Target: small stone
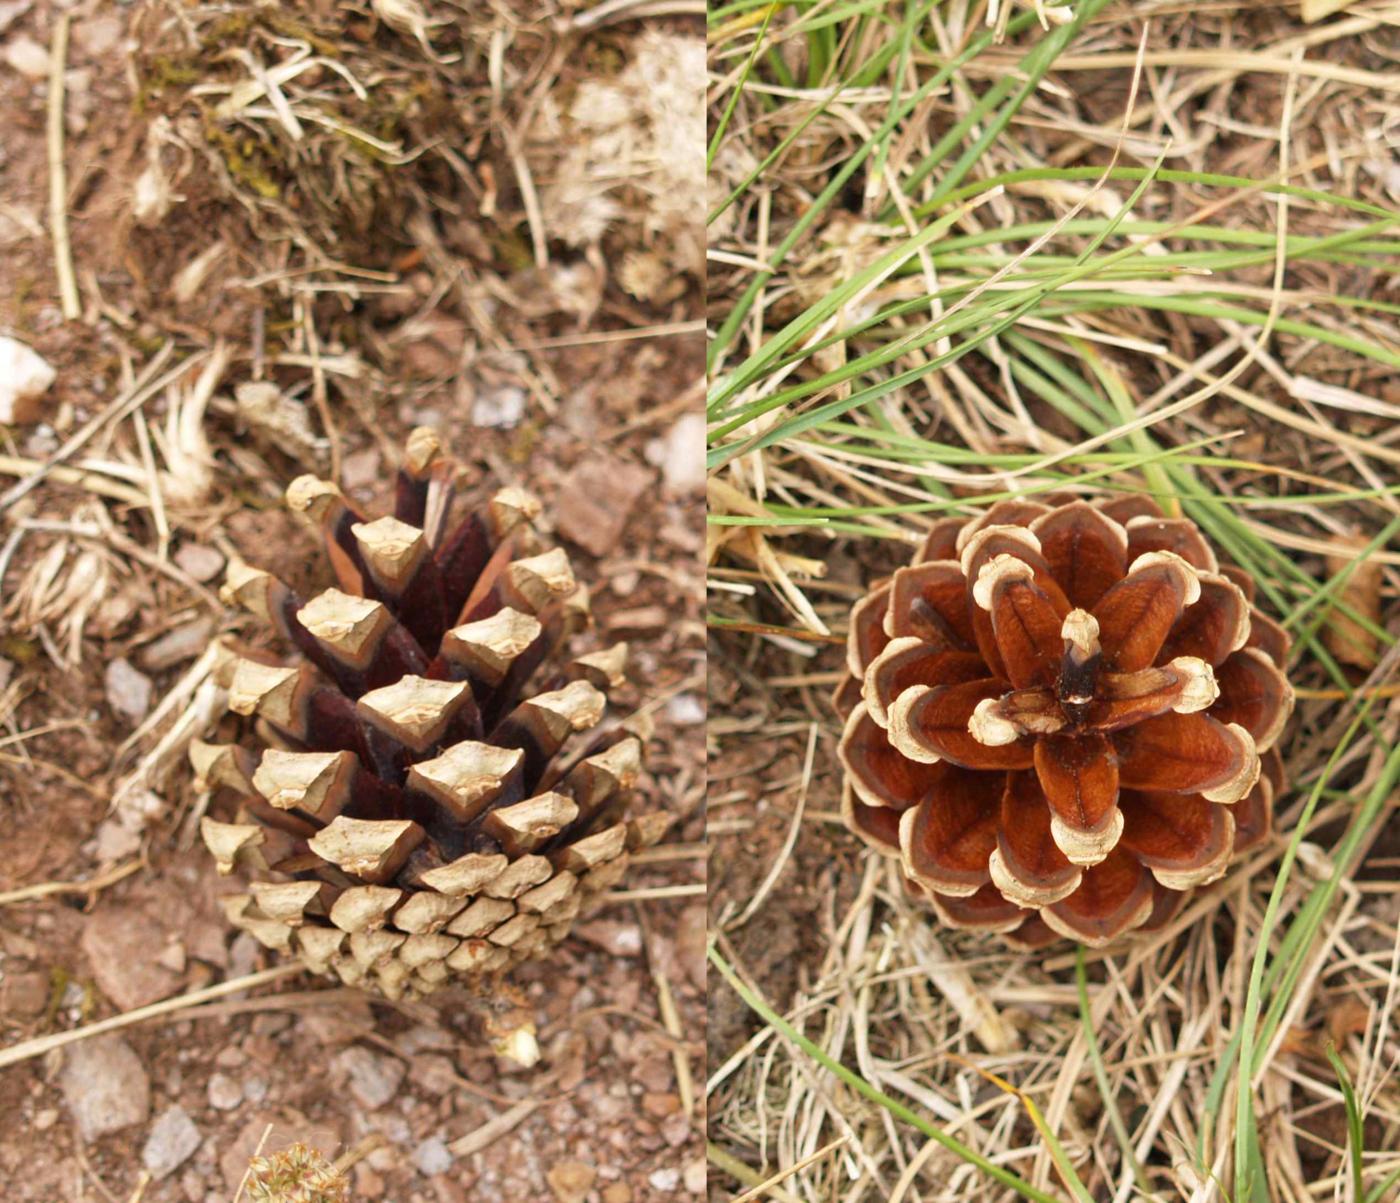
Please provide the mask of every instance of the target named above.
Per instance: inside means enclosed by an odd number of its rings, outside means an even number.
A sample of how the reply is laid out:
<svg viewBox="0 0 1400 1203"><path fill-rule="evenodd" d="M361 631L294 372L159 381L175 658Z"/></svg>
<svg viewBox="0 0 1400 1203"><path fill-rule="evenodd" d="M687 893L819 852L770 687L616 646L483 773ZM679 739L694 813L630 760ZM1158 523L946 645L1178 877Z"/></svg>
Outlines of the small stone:
<svg viewBox="0 0 1400 1203"><path fill-rule="evenodd" d="M373 485L382 477L382 461L379 449L372 446L345 456L342 460L340 482L343 489L348 492L357 492Z"/></svg>
<svg viewBox="0 0 1400 1203"><path fill-rule="evenodd" d="M667 718L679 725L693 725L704 722L707 714L704 704L693 693L681 693L670 699L665 708Z"/></svg>
<svg viewBox="0 0 1400 1203"><path fill-rule="evenodd" d="M116 47L122 36L124 23L120 18L113 16L102 17L86 16L81 18L75 26L73 33L74 39L93 58L100 58Z"/></svg>
<svg viewBox="0 0 1400 1203"><path fill-rule="evenodd" d="M706 908L702 905L693 905L683 910L677 920L674 938L677 961L695 988L702 991L706 987L708 927Z"/></svg>
<svg viewBox="0 0 1400 1203"><path fill-rule="evenodd" d="M106 1036L80 1041L69 1048L59 1079L60 1088L83 1141L92 1142L107 1134L146 1122L150 1107L150 1086L146 1071L131 1046L118 1036Z"/></svg>
<svg viewBox="0 0 1400 1203"><path fill-rule="evenodd" d="M142 668L151 672L160 672L192 659L203 652L210 642L214 629L213 619L202 617L175 627L147 645L139 652L137 659Z"/></svg>
<svg viewBox="0 0 1400 1203"><path fill-rule="evenodd" d="M420 1174L427 1177L446 1172L451 1168L454 1158L444 1141L437 1136L423 1141L415 1148L412 1156L414 1164Z"/></svg>
<svg viewBox="0 0 1400 1203"><path fill-rule="evenodd" d="M35 1131L46 1131L57 1122L60 1114L57 1108L44 1108L35 1112L32 1121L32 1126Z"/></svg>
<svg viewBox="0 0 1400 1203"><path fill-rule="evenodd" d="M129 810L122 810L102 821L99 825L93 841L93 853L100 864L111 864L134 855L140 849L143 833L137 825L144 827L142 821Z"/></svg>
<svg viewBox="0 0 1400 1203"><path fill-rule="evenodd" d="M37 421L41 412L39 400L56 379L56 372L45 360L24 343L0 335L0 424L27 424ZM20 38L12 41L5 50L11 65L23 75L23 70L14 63L16 45L29 39ZM47 73L47 51L39 47L43 60L40 75Z"/></svg>
<svg viewBox="0 0 1400 1203"><path fill-rule="evenodd" d="M563 1161L546 1172L546 1178L552 1192L560 1203L582 1203L592 1187L596 1177L596 1167L577 1161Z"/></svg>
<svg viewBox="0 0 1400 1203"><path fill-rule="evenodd" d="M105 674L105 689L109 706L133 726L137 725L144 719L150 708L154 688L151 679L134 667L125 658L118 658L109 662Z"/></svg>
<svg viewBox="0 0 1400 1203"><path fill-rule="evenodd" d="M142 908L126 903L108 902L100 905L83 926L81 945L91 965L98 987L120 1010L129 1010L158 1001L174 993L182 983L182 978L156 962L152 957L151 942L161 934L152 930L152 919Z"/></svg>
<svg viewBox="0 0 1400 1203"><path fill-rule="evenodd" d="M680 1184L681 1175L679 1170L669 1167L653 1171L647 1179L654 1189L665 1192L674 1192Z"/></svg>
<svg viewBox="0 0 1400 1203"><path fill-rule="evenodd" d="M632 1203L633 1197L631 1189L626 1183L618 1182L604 1187L601 1193L602 1203Z"/></svg>
<svg viewBox="0 0 1400 1203"><path fill-rule="evenodd" d="M375 1110L389 1102L395 1095L405 1075L405 1068L402 1062L394 1058L379 1055L359 1047L350 1047L338 1054L332 1063L333 1073L346 1080L353 1097L367 1110Z"/></svg>
<svg viewBox="0 0 1400 1203"><path fill-rule="evenodd" d="M557 528L560 534L596 556L603 556L616 546L625 528L630 512L642 494L652 483L652 473L638 466L611 456L595 455L581 462L571 470L561 487L557 504Z"/></svg>
<svg viewBox="0 0 1400 1203"><path fill-rule="evenodd" d="M5 33L17 20L28 12L33 7L33 0L0 0L0 34Z"/></svg>
<svg viewBox="0 0 1400 1203"><path fill-rule="evenodd" d="M660 467L665 488L673 494L687 493L704 485L706 477L706 425L704 415L699 413L687 413L678 419L664 436L649 443L645 451L648 462Z"/></svg>
<svg viewBox="0 0 1400 1203"><path fill-rule="evenodd" d="M707 1184L707 1166L704 1158L698 1158L690 1163L684 1170L683 1181L687 1192L696 1195L701 1195L705 1192Z"/></svg>
<svg viewBox="0 0 1400 1203"><path fill-rule="evenodd" d="M210 1105L216 1109L226 1111L236 1109L243 1101L244 1093L241 1085L229 1075L216 1072L208 1081L208 1098Z"/></svg>
<svg viewBox="0 0 1400 1203"><path fill-rule="evenodd" d="M159 965L178 975L183 974L187 964L187 953L182 942L177 939L173 939L165 945L155 959Z"/></svg>
<svg viewBox="0 0 1400 1203"><path fill-rule="evenodd" d="M448 1057L438 1054L422 1054L411 1058L412 1079L416 1087L427 1095L438 1097L448 1094L455 1088L458 1078L455 1066Z"/></svg>
<svg viewBox="0 0 1400 1203"><path fill-rule="evenodd" d="M4 60L15 72L31 80L43 79L49 72L49 52L44 46L26 35L20 35L7 42L4 53Z"/></svg>
<svg viewBox="0 0 1400 1203"><path fill-rule="evenodd" d="M473 404L471 412L473 425L495 428L511 428L517 425L525 413L526 393L516 386L504 386L493 390L479 394Z"/></svg>
<svg viewBox="0 0 1400 1203"><path fill-rule="evenodd" d="M198 1149L201 1139L198 1129L185 1110L177 1104L165 1111L153 1124L142 1153L143 1166L157 1181L170 1175Z"/></svg>
<svg viewBox="0 0 1400 1203"><path fill-rule="evenodd" d="M574 933L614 956L623 957L639 957L643 948L640 928L636 925L613 921L601 920L574 927Z"/></svg>
<svg viewBox="0 0 1400 1203"><path fill-rule="evenodd" d="M46 1008L51 991L47 976L39 971L6 973L0 993L0 1010L13 1015L34 1016L41 1014Z"/></svg>
<svg viewBox="0 0 1400 1203"><path fill-rule="evenodd" d="M175 564L188 575L200 583L206 583L215 579L222 571L226 562L223 554L214 548L199 543L183 543L176 551L173 556Z"/></svg>
<svg viewBox="0 0 1400 1203"><path fill-rule="evenodd" d="M680 1101L678 1095L672 1092L646 1092L643 1097L643 1110L649 1115L655 1118L664 1118L680 1111Z"/></svg>

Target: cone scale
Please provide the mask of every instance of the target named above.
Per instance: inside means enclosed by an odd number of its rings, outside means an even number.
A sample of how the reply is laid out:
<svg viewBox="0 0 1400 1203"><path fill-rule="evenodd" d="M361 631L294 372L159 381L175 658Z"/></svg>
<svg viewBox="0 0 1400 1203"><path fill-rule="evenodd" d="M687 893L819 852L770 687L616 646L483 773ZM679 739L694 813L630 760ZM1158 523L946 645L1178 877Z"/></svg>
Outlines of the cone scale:
<svg viewBox="0 0 1400 1203"><path fill-rule="evenodd" d="M609 692L625 680L627 646L620 644L569 659L564 646L588 624L587 596L562 549L543 548L532 526L540 504L520 489L504 488L474 510L458 494L459 465L443 453L435 432L421 428L410 436L390 516L363 515L329 482L302 476L287 488L288 505L318 530L337 583L305 599L256 565L231 562L222 595L270 625L278 650L231 652L217 672L242 735L235 743L194 742L190 755L199 785L217 795L200 831L220 873L248 879L248 890L223 900L229 921L280 954L299 958L310 970L394 999L420 997L452 983L481 989L524 960L545 956L568 932L583 906L623 878L630 854L660 838L667 824L664 814L629 815L641 762L641 742L618 723L605 722Z"/></svg>
<svg viewBox="0 0 1400 1203"><path fill-rule="evenodd" d="M1289 641L1280 627L1253 607L1253 584L1244 573L1221 565L1193 522L1167 517L1145 498L1119 498L1097 504L1006 501L974 519L937 522L911 564L874 585L851 611L846 674L832 699L845 724L840 746L846 825L874 850L899 861L907 886L952 927L998 932L1015 945L1041 946L1063 936L1095 947L1166 924L1192 890L1223 875L1232 859L1265 839L1284 774L1276 746L1295 700L1283 670Z"/></svg>

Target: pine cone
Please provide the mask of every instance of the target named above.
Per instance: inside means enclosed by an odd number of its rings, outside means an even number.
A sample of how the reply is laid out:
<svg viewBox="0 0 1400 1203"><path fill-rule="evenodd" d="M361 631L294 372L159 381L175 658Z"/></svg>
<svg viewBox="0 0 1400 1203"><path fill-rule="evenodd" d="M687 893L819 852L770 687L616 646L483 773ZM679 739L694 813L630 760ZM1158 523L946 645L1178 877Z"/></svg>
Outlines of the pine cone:
<svg viewBox="0 0 1400 1203"><path fill-rule="evenodd" d="M1277 742L1295 700L1282 669L1289 641L1281 626L1251 607L1255 588L1245 572L1218 564L1213 550L1192 521L1167 518L1145 498L1120 498L1096 504L1005 501L973 520L938 522L912 563L877 585L851 611L847 676L833 699L846 724L839 752L845 771L843 811L850 828L875 850L899 858L908 885L954 927L1002 932L1012 943L1038 947L1062 935L1098 947L1132 930L1160 927L1178 910L1190 889L1220 877L1233 857L1263 840L1283 777Z"/></svg>
<svg viewBox="0 0 1400 1203"><path fill-rule="evenodd" d="M201 832L223 875L240 865L261 879L224 901L229 920L270 948L295 955L311 969L395 998L425 994L454 979L478 983L548 949L566 935L586 898L619 882L631 851L658 840L667 825L664 813L627 819L627 804L640 767L640 741L618 724L600 728L608 691L624 680L625 643L558 664L562 642L587 625L588 599L561 548L540 552L531 523L539 503L516 488L502 489L482 509L452 518L461 472L428 429L413 432L397 482L395 516L368 521L329 483L302 476L287 489L288 504L319 526L339 585L304 601L267 572L232 561L223 594L272 625L288 658L244 651L219 671L243 730L261 746L195 742L190 753L200 784L237 796L236 822L204 818Z"/></svg>

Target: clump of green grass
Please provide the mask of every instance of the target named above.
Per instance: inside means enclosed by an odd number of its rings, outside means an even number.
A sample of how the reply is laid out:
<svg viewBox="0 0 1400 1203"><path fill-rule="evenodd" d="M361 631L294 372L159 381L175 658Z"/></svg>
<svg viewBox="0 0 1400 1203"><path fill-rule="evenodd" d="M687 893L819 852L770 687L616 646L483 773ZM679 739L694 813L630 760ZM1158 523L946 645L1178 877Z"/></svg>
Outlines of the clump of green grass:
<svg viewBox="0 0 1400 1203"><path fill-rule="evenodd" d="M1228 32L1257 69L1277 72L1276 88L1221 70L1206 46L1234 14L1141 26L1086 0L1066 25L1043 29L1031 10L1008 17L1004 39L977 24L977 6L958 3L736 3L711 12L714 88L709 452L716 645L778 662L840 635L844 597L811 569L837 547L868 558L875 539L912 542L930 518L1044 490L1139 491L1192 518L1259 583L1261 599L1292 632L1303 733L1287 751L1296 798L1278 807L1276 842L1211 897L1235 911L1232 946L1218 950L1210 922L1133 953L1036 965L964 942L974 984L996 993L1014 976L1053 1018L1033 1059L981 1056L976 1070L1021 1085L996 1102L969 1092L978 1075L954 1073L946 1053L966 1038L944 1008L911 1033L869 1032L892 1050L853 1069L841 1056L861 990L889 1007L908 987L871 982L922 964L893 931L849 954L836 948L801 1004L807 1024L787 1022L721 950L712 954L723 975L785 1045L794 1067L779 1090L772 1061L748 1074L730 1066L714 1083L719 1131L758 1140L750 1107L778 1109L780 1148L806 1153L844 1124L866 1136L859 1153L835 1152L785 1178L784 1190L813 1198L843 1174L900 1174L924 1137L1021 1198L1040 1198L1051 1180L1074 1198L1208 1197L1265 1203L1320 1144L1308 1116L1341 1083L1349 1146L1331 1162L1355 1199L1378 1203L1396 1184L1396 1159L1362 1143L1364 1113L1396 1135L1400 1103L1379 1067L1395 1039L1385 1028L1333 1056L1334 1079L1279 1064L1284 1036L1320 1012L1320 973L1369 998L1385 976L1349 974L1339 948L1362 926L1400 937L1356 886L1356 870L1392 810L1400 770L1395 695L1400 449L1386 434L1400 407L1371 393L1400 363L1399 307L1381 298L1400 261L1399 213L1377 189L1326 185L1300 131L1327 126L1291 35L1241 24ZM1175 151L1176 136L1220 128L1205 88L1152 67L1162 61L1215 63L1214 84L1271 106L1270 171L1241 175L1221 153ZM957 1138L879 1087L882 1074L908 1085L900 1058L919 1060L957 1116ZM1067 1056L1105 1103L1079 1145L1069 1090L1054 1085ZM898 1123L842 1109L811 1085L804 1063L819 1065ZM1380 623L1360 613L1347 588L1363 561L1383 564L1385 603ZM1344 614L1376 641L1380 661L1361 673L1329 629ZM847 923L870 924L876 897L904 921L899 902L866 889ZM1192 1102L1154 1114L1151 1093L1170 1077ZM1111 119L1084 91L1107 77L1123 103ZM776 692L763 736L804 703ZM1171 1033L1221 1034L1182 1054ZM1069 52L1084 76L1056 71ZM1071 972L1074 1007L1057 990ZM1041 1151L1021 1147L1028 1122Z"/></svg>

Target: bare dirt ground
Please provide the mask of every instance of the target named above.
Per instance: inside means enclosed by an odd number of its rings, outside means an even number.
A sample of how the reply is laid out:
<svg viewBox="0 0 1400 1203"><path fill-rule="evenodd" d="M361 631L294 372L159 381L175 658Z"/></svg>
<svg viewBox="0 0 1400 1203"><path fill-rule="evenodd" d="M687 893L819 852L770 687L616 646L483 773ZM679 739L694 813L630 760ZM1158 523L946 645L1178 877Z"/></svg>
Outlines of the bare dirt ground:
<svg viewBox="0 0 1400 1203"><path fill-rule="evenodd" d="M546 1058L535 1071L514 1070L482 1046L460 997L394 1006L301 975L0 1070L0 1193L13 1200L232 1200L253 1153L300 1139L350 1163L353 1199L662 1201L701 1193L704 987L701 527L697 432L679 422L703 373L697 281L672 262L670 219L616 153L593 228L556 237L560 160L583 143L568 107L582 88L609 87L625 101L637 63L662 73L696 26L617 21L570 29L574 9L497 6L426 29L320 3L289 19L264 6L0 4L0 331L32 346L58 373L36 423L0 429L1 490L10 489L96 418L70 472L56 472L5 510L0 678L0 894L0 1043L8 1047L274 965L268 952L225 926L216 898L236 886L218 880L195 832L196 795L179 753L147 759L189 705L206 640L247 623L217 601L220 568L231 551L302 584L329 583L310 536L279 509L280 489L300 472L338 473L350 496L382 503L406 431L430 422L481 475L535 490L593 596L599 638L629 640L634 659L620 708L648 707L657 724L641 788L677 819L665 840L552 959L516 975L536 1011ZM80 319L63 321L48 225L47 55L60 12L70 17L64 156ZM212 110L232 86L303 52L318 65L276 78L279 103L221 118ZM261 378L282 394L270 417L234 399L237 386ZM376 143L317 138L349 123ZM34 896L41 882L110 883ZM284 104L304 133L293 152ZM152 380L143 403L119 404Z"/></svg>

